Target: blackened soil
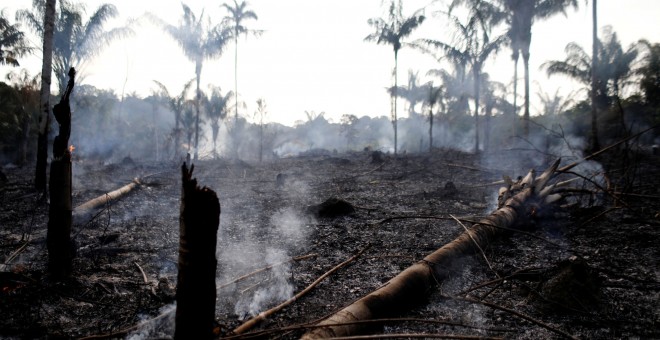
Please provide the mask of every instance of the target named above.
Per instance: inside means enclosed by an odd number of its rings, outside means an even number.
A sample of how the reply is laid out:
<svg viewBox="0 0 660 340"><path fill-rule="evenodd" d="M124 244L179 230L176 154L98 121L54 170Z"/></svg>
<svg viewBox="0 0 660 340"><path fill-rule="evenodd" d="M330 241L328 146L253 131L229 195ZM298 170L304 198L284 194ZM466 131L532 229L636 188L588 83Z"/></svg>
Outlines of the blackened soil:
<svg viewBox="0 0 660 340"><path fill-rule="evenodd" d="M450 217L471 219L491 213L495 208L498 185L491 185L505 176L523 176L531 167L541 171L549 164L535 156L508 152L489 158L440 149L431 155L386 156L374 163L370 152L280 159L260 164L226 160L196 162L194 178L217 192L222 208L218 247L216 333L219 339L260 311L274 307L305 288L331 268L368 247L360 257L328 277L308 293L252 329L264 338L298 339L304 332L303 325L315 322L386 283L390 278L460 234L465 228ZM511 339L562 338L556 332L507 311L448 297L467 297L496 304L583 339L660 338L659 322L660 166L659 156L640 155L627 165L605 164L608 176L601 186L608 194L581 178L561 208L530 226L528 233L515 233L488 246L482 255L457 259L455 275L430 291L426 300L371 329L371 334L434 334L500 337ZM142 178L142 186L116 202L75 221L73 236L77 249L72 278L57 283L47 275L46 231L48 203L31 190L32 168L4 168L8 182L0 182L0 338L7 338L172 338L177 269L180 163L147 164L138 162L106 165L77 160L74 165L74 206L129 183L135 177ZM349 204L329 215L318 215L317 207L332 198ZM268 266L272 268L243 276Z"/></svg>

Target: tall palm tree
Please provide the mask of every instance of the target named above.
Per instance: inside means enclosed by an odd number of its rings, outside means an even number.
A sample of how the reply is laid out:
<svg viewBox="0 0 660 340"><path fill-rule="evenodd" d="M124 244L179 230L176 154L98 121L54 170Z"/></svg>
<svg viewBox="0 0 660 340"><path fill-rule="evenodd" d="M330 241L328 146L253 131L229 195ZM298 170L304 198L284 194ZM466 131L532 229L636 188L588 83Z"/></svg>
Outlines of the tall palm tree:
<svg viewBox="0 0 660 340"><path fill-rule="evenodd" d="M20 65L17 59L31 52L32 50L29 46L25 36L24 32L20 31L18 24L11 24L5 14L5 10L4 9L0 11L0 65L5 65L7 64L16 67Z"/></svg>
<svg viewBox="0 0 660 340"><path fill-rule="evenodd" d="M385 44L392 45L394 53L394 93L392 94L393 102L392 122L394 131L394 154L397 154L397 93L398 82L397 81L398 53L403 45L403 39L409 36L415 29L421 25L425 18L421 10L416 11L411 17L403 17L402 1L391 0L389 11L389 15L387 19L379 18L373 18L368 20L368 24L374 28L375 32L365 37L365 41L374 41L378 44Z"/></svg>
<svg viewBox="0 0 660 340"><path fill-rule="evenodd" d="M204 16L204 11L198 16L186 5L182 3L183 14L178 25L172 25L153 15L149 14L147 16L158 25L178 43L184 54L187 58L195 64L196 87L195 104L196 115L195 116L195 126L194 159L198 160L199 124L200 126L200 101L201 97L200 86L201 74L204 61L210 59L218 57L222 54L231 34L229 30L221 24L216 25L212 25L209 18Z"/></svg>
<svg viewBox="0 0 660 340"><path fill-rule="evenodd" d="M180 94L174 96L170 94L166 86L155 80L154 81L159 90L157 95L164 99L167 103L168 108L175 114L175 126L172 133L174 138L174 158L177 159L180 148L180 139L182 130L180 127L185 108L188 102L187 96L195 78L193 78L185 84Z"/></svg>
<svg viewBox="0 0 660 340"><path fill-rule="evenodd" d="M634 74L632 67L633 63L637 56L637 45L634 44L624 51L616 35L608 25L603 30L603 39L597 41L597 52L595 57L588 54L582 47L575 43L569 43L566 47L567 58L562 61L554 60L542 64L548 75L563 75L573 79L585 85L589 90L592 103L592 127L591 133L597 133L590 136L590 144L589 148L593 151L599 148L597 130L593 125L597 122L593 115L593 106L597 112L607 109L614 102L620 104L619 99L622 89L629 84L629 80ZM623 116L623 110L621 110L621 117L622 127L625 128L625 122Z"/></svg>
<svg viewBox="0 0 660 340"><path fill-rule="evenodd" d="M492 28L490 24L483 16L478 13L472 13L464 24L457 16L449 15L449 18L454 27L457 34L455 42L451 43L428 39L417 40L416 44L421 44L441 50L450 60L457 60L462 65L470 65L473 78L473 91L475 111L474 113L475 121L475 153L479 153L479 118L481 79L483 72L483 67L486 61L491 55L499 50L506 40L506 36L502 35L492 39L490 35Z"/></svg>
<svg viewBox="0 0 660 340"><path fill-rule="evenodd" d="M547 19L557 14L567 15L566 10L569 6L578 9L578 0L497 0L493 1L477 0L453 0L450 8L459 4L466 4L474 14L475 11L486 14L493 25L505 22L508 26L507 33L514 63L514 114L516 114L517 105L518 62L521 53L523 57L524 69L524 85L523 132L526 137L529 132L529 120L530 84L529 69L530 51L533 23L537 20Z"/></svg>
<svg viewBox="0 0 660 340"><path fill-rule="evenodd" d="M41 191L45 194L47 191L48 136L50 123L50 114L51 110L50 99L50 94L52 67L53 51L53 41L55 21L55 14L56 0L47 0L44 5L42 28L43 32L42 36L43 44L42 48L43 56L41 78L40 101L40 109L38 138L37 151L37 159L35 173L35 189Z"/></svg>
<svg viewBox="0 0 660 340"><path fill-rule="evenodd" d="M104 25L110 20L120 15L117 9L113 4L101 4L90 16L85 23L86 8L84 3L77 3L66 0L60 0L59 10L55 15L53 57L53 68L58 84L59 92L63 93L67 83L67 72L73 66L77 71L76 77L79 83L84 77L84 67L87 62L102 52L104 48L117 39L133 34L133 30L128 26L117 27L110 30L105 30ZM38 35L43 38L44 34L44 28L42 24L45 9L44 2L39 0L33 0L33 10L17 10L17 18L25 22Z"/></svg>
<svg viewBox="0 0 660 340"><path fill-rule="evenodd" d="M258 16L254 11L247 9L248 3L245 1L238 2L237 0L234 0L232 5L224 3L220 6L226 9L229 15L224 18L223 22L227 27L231 27L232 37L234 39L235 49L234 61L235 83L235 87L234 91L235 95L235 120L238 119L238 94L237 83L238 47L238 39L240 35L245 35L252 34L255 36L261 35L264 31L248 29L243 23L244 21L252 19L253 20L258 20Z"/></svg>
<svg viewBox="0 0 660 340"><path fill-rule="evenodd" d="M214 156L217 157L217 140L219 133L220 121L225 119L227 117L229 109L229 101L234 94L231 90L223 95L220 87L214 86L210 86L210 95L202 97L202 104L205 109L206 114L210 120L212 130L213 150Z"/></svg>

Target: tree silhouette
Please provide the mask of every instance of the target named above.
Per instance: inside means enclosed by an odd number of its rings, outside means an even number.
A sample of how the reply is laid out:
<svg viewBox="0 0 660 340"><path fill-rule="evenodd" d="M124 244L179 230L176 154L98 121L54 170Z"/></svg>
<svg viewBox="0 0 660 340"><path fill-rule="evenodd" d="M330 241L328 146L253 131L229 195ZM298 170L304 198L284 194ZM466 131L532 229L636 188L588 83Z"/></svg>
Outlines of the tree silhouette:
<svg viewBox="0 0 660 340"><path fill-rule="evenodd" d="M235 80L235 87L234 91L235 95L235 119L238 119L238 91L237 86L238 44L238 39L241 34L246 36L250 33L256 36L261 35L264 31L248 29L243 23L244 21L252 19L253 20L258 20L257 14L254 11L247 9L248 4L245 0L240 2L233 0L233 6L226 3L222 4L221 7L225 8L229 14L223 20L223 24L231 28L231 36L234 40L235 48L234 64Z"/></svg>
<svg viewBox="0 0 660 340"><path fill-rule="evenodd" d="M502 35L491 39L490 34L492 28L490 23L480 12L476 12L470 14L465 24L457 17L453 15L448 16L455 29L456 37L455 41L451 43L428 39L419 40L415 43L426 45L441 50L450 60L454 60L457 64L465 66L469 65L471 68L473 79L475 110L474 114L475 120L475 153L479 152L479 121L480 95L481 79L483 71L483 66L487 59L503 45L506 40L506 36Z"/></svg>
<svg viewBox="0 0 660 340"><path fill-rule="evenodd" d="M202 97L202 104L205 110L206 115L209 117L211 125L212 131L213 149L214 157L218 157L217 150L217 146L216 144L219 133L220 121L226 119L229 109L229 100L234 94L231 90L223 95L220 87L214 86L209 86L210 90L210 95Z"/></svg>
<svg viewBox="0 0 660 340"><path fill-rule="evenodd" d="M161 83L155 80L153 81L158 87L159 91L157 92L159 96L165 100L169 109L175 114L175 126L172 133L174 138L174 158L176 159L178 156L180 148L180 139L182 131L180 125L182 121L185 108L188 103L188 99L186 98L195 78L193 78L185 84L180 94L175 96L171 95L166 87Z"/></svg>
<svg viewBox="0 0 660 340"><path fill-rule="evenodd" d="M559 13L567 15L566 11L568 7L578 8L578 0L497 0L493 1L477 0L453 0L450 9L459 4L465 4L473 14L479 12L490 20L492 25L496 25L505 22L508 27L506 34L509 40L509 45L512 51L512 58L514 62L514 114L516 114L517 107L518 60L522 53L524 63L524 94L523 123L524 135L527 136L529 131L529 108L530 88L529 65L533 23L538 20L547 19Z"/></svg>
<svg viewBox="0 0 660 340"><path fill-rule="evenodd" d="M199 125L200 127L200 101L201 97L200 86L201 74L204 61L208 59L219 57L222 53L231 35L230 30L221 24L212 26L210 19L204 17L204 11L198 16L186 5L182 3L183 15L177 25L168 24L161 19L149 13L148 17L158 25L178 43L184 54L187 58L195 64L196 87L195 98L195 126L194 159L198 160Z"/></svg>
<svg viewBox="0 0 660 340"><path fill-rule="evenodd" d="M636 45L634 44L624 51L615 32L608 26L604 26L603 31L603 40L597 42L597 56L593 59L581 46L573 42L568 44L565 49L567 57L562 61L555 60L544 63L542 67L546 69L548 76L557 75L563 75L584 84L587 88L591 86L592 100L594 100L598 111L605 110L614 102L620 105L620 95L623 88L630 84L628 80L634 75L632 65L638 54ZM625 127L625 122L621 116L622 127ZM590 147L594 148L593 139ZM595 78L595 89L594 84L592 77ZM594 59L596 60L596 64L592 64ZM597 141L597 135L593 137ZM593 65L597 66L594 71Z"/></svg>
<svg viewBox="0 0 660 340"><path fill-rule="evenodd" d="M0 11L0 65L10 65L15 67L20 66L18 59L31 52L33 48L30 48L23 32L19 30L19 24L10 24L5 14L5 10L4 9Z"/></svg>
<svg viewBox="0 0 660 340"><path fill-rule="evenodd" d="M436 104L443 105L442 98L444 90L442 86L434 86L433 82L429 82L426 87L427 91L427 95L424 101L424 105L428 107L429 112L428 116L429 126L429 153L432 153L433 147L433 135L434 115L433 110Z"/></svg>
<svg viewBox="0 0 660 340"><path fill-rule="evenodd" d="M118 9L113 4L102 4L94 11L86 22L83 21L86 13L85 3L76 3L66 0L61 0L59 8L54 18L53 70L57 79L59 92L63 93L67 83L67 72L73 66L77 71L76 77L79 83L84 77L84 67L87 62L102 52L104 48L117 39L133 34L133 30L127 26L116 28L106 31L104 27L107 21L118 16ZM45 8L45 2L38 0L33 0L33 10L17 10L17 18L23 21L39 36L43 38L44 34L43 20Z"/></svg>
<svg viewBox="0 0 660 340"><path fill-rule="evenodd" d="M393 87L389 89L390 95L394 96L395 92L397 96L406 100L409 104L408 109L409 117L413 117L415 114L415 108L419 103L423 103L428 97L428 92L427 85L420 85L418 80L419 78L419 72L415 72L409 69L408 73L408 77L407 86L398 86L395 91Z"/></svg>
<svg viewBox="0 0 660 340"><path fill-rule="evenodd" d="M264 132L264 117L268 114L267 107L265 99L259 98L257 101L257 109L254 114L255 121L256 121L259 127L259 162L262 162L263 156Z"/></svg>
<svg viewBox="0 0 660 340"><path fill-rule="evenodd" d="M640 82L640 88L644 96L645 101L654 108L656 109L660 108L660 43L655 43L651 44L648 40L641 40L638 45L646 50L641 59L642 65L636 72L641 77Z"/></svg>
<svg viewBox="0 0 660 340"><path fill-rule="evenodd" d="M373 18L368 20L368 24L374 28L375 32L365 37L365 41L374 41L378 44L385 44L393 46L394 56L394 92L392 95L393 100L392 117L392 121L394 132L394 154L397 155L397 144L398 140L397 123L397 90L398 84L397 79L398 53L404 43L403 39L409 36L424 21L425 16L421 14L423 10L419 10L409 17L403 17L402 1L391 0L389 11L389 15L387 19L379 18Z"/></svg>

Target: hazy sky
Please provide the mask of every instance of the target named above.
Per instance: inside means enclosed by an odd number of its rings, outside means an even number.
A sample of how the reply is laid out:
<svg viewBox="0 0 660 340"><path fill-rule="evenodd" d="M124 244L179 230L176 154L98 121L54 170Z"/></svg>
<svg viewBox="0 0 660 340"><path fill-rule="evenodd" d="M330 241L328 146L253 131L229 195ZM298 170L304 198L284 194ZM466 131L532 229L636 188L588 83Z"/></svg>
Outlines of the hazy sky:
<svg viewBox="0 0 660 340"><path fill-rule="evenodd" d="M238 77L240 98L248 106L239 112L250 119L256 108L256 101L259 97L266 99L270 120L290 125L305 118L305 111L325 112L327 118L338 121L343 114L389 116L391 103L385 89L392 83L393 52L391 47L364 41L364 37L373 32L366 20L375 17L386 17L386 2L379 0L252 0L247 3L259 16L259 20L246 22L251 28L266 30L260 38L239 39L239 66ZM112 88L118 94L136 92L141 95L149 95L154 88L153 79L164 83L172 93L179 93L184 83L194 77L194 64L185 58L177 44L147 20L135 28L136 36L114 43L99 57L90 61L83 70L87 75L84 82L100 88ZM534 24L530 67L532 82L532 114L537 110L536 99L539 91L553 94L558 86L564 94L580 86L560 77L549 79L538 67L549 59L563 59L565 45L573 40L591 51L591 7L581 0L578 12L570 9L567 18L561 15ZM611 25L625 47L641 38L660 43L660 0L600 0L599 5L599 27ZM120 25L129 17L136 18L149 11L171 23L177 23L182 13L181 2L172 0L147 1L114 0L122 18L109 23L108 28ZM406 0L403 7L407 15L427 5L425 13L429 18L411 38L429 38L450 42L450 31L443 16L433 14L444 7L442 1ZM219 59L205 62L202 74L203 90L210 84L221 86L223 91L234 90L234 45L230 44ZM409 69L419 72L421 84L430 80L425 71L439 66L431 57L405 48L399 54L399 84L405 84ZM507 84L511 83L513 68L509 50L505 48L485 69L493 79ZM227 14L220 7L221 1L190 0L186 2L198 15L203 8L212 21L218 22ZM4 0L2 6L12 18L15 10L32 3L26 0ZM41 70L40 55L25 59L22 63L33 75ZM105 0L86 0L88 15ZM405 118L404 101L400 101L399 116ZM10 68L0 65L0 74L4 75ZM518 86L522 94L522 80Z"/></svg>

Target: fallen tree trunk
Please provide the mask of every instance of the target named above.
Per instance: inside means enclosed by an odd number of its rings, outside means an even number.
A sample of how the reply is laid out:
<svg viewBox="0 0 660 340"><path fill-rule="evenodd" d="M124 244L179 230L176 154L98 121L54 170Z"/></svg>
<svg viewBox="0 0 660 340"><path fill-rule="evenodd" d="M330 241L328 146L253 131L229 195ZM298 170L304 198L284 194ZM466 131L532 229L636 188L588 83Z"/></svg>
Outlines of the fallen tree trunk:
<svg viewBox="0 0 660 340"><path fill-rule="evenodd" d="M141 183L139 179L135 178L132 182L120 188L97 197L86 202L76 207L73 214L80 215L85 215L98 208L118 199L124 195L139 187Z"/></svg>
<svg viewBox="0 0 660 340"><path fill-rule="evenodd" d="M554 186L545 186L556 171L559 164L559 159L536 179L533 170L518 183L510 183L507 187L500 189L500 198L497 210L468 229L455 239L406 269L381 287L317 324L321 327L310 331L303 335L302 339L342 337L360 333L365 330L364 325L355 321L389 317L422 302L433 288L455 272L455 266L460 258L476 253L498 237L508 232L502 228L510 229L523 225L532 218L545 206L558 200L559 196L552 193Z"/></svg>

